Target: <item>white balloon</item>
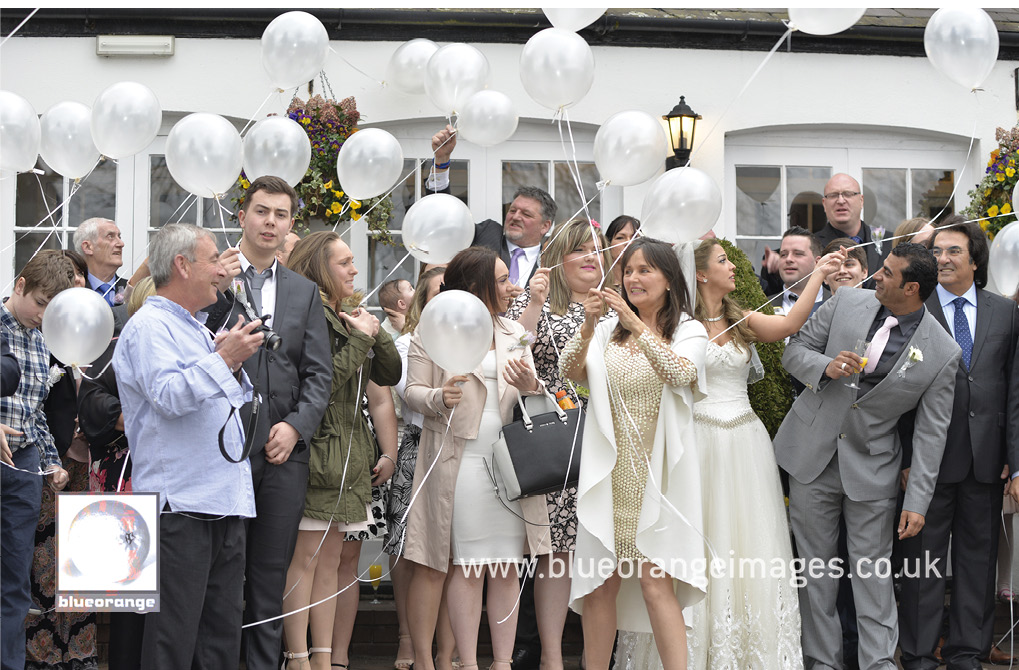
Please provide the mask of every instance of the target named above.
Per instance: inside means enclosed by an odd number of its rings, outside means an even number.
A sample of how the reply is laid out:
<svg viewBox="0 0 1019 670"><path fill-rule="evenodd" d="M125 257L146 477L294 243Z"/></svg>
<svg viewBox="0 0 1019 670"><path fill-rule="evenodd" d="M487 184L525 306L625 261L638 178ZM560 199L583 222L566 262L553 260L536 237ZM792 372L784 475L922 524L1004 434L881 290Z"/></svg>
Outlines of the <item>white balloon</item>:
<svg viewBox="0 0 1019 670"><path fill-rule="evenodd" d="M480 364L491 349L494 331L492 313L478 297L466 291L458 290L448 290L440 293L429 301L423 310L416 331L420 336L422 345L433 362L441 368L454 375L469 374Z"/></svg>
<svg viewBox="0 0 1019 670"><path fill-rule="evenodd" d="M416 38L404 43L398 47L390 59L387 67L386 80L399 90L411 94L421 94L425 92L425 70L429 60L440 47L434 42L423 38Z"/></svg>
<svg viewBox="0 0 1019 670"><path fill-rule="evenodd" d="M21 172L33 169L37 161L39 152L41 132L39 119L34 108L26 99L10 91L0 90L0 169Z"/></svg>
<svg viewBox="0 0 1019 670"><path fill-rule="evenodd" d="M1012 297L1019 288L1019 221L1013 221L1001 229L995 236L990 251L988 265L988 271L999 291L1007 297Z"/></svg>
<svg viewBox="0 0 1019 670"><path fill-rule="evenodd" d="M91 125L92 138L101 154L116 159L133 156L148 146L157 136L162 120L160 103L150 88L137 82L125 81L110 86L97 97L92 108Z"/></svg>
<svg viewBox="0 0 1019 670"><path fill-rule="evenodd" d="M602 16L608 8L541 8L553 27L576 32L588 26Z"/></svg>
<svg viewBox="0 0 1019 670"><path fill-rule="evenodd" d="M290 118L277 116L264 119L256 123L248 132L243 140L243 167L247 180L252 181L261 176L270 175L279 177L293 187L303 179L309 167L311 158L311 143L304 128Z"/></svg>
<svg viewBox="0 0 1019 670"><path fill-rule="evenodd" d="M318 18L306 12L300 11L291 11L277 17L266 27L261 39L261 56L263 66L274 86L283 89L295 88L311 80L322 71L328 54L329 44L328 33Z"/></svg>
<svg viewBox="0 0 1019 670"><path fill-rule="evenodd" d="M70 179L78 179L88 174L100 159L100 153L93 141L90 128L91 118L91 109L82 103L68 101L55 104L42 115L40 122L40 154L44 161L56 172Z"/></svg>
<svg viewBox="0 0 1019 670"><path fill-rule="evenodd" d="M448 263L458 252L471 246L474 235L474 222L469 208L457 198L448 194L436 193L425 196L415 203L407 210L402 225L402 236L405 247L417 259L426 263Z"/></svg>
<svg viewBox="0 0 1019 670"><path fill-rule="evenodd" d="M65 365L87 366L105 352L113 337L114 319L110 306L100 294L88 288L76 287L58 292L46 307L41 328L47 347L53 355Z"/></svg>
<svg viewBox="0 0 1019 670"><path fill-rule="evenodd" d="M924 46L928 58L935 67L951 80L969 89L978 88L990 73L997 60L999 48L999 36L994 22L984 10L978 7L957 6L938 9L929 20L924 32Z"/></svg>
<svg viewBox="0 0 1019 670"><path fill-rule="evenodd" d="M618 113L609 118L598 130L594 144L594 158L601 178L619 186L629 186L641 183L653 177L664 165L666 158L666 135L659 120L645 112L632 110Z"/></svg>
<svg viewBox="0 0 1019 670"><path fill-rule="evenodd" d="M389 132L376 128L368 128L350 135L340 148L337 161L337 174L342 189L350 197L360 200L378 196L389 190L400 177L403 167L403 153L401 145Z"/></svg>
<svg viewBox="0 0 1019 670"><path fill-rule="evenodd" d="M198 196L210 198L227 193L239 177L243 162L243 152L242 141L236 128L222 116L208 113L194 113L183 118L174 125L167 138L165 148L165 159L170 174L181 187Z"/></svg>
<svg viewBox="0 0 1019 670"><path fill-rule="evenodd" d="M484 90L476 93L465 102L458 118L458 133L467 140L484 147L497 145L509 139L514 133L518 124L518 116L512 101L506 94L493 90Z"/></svg>
<svg viewBox="0 0 1019 670"><path fill-rule="evenodd" d="M831 8L809 7L788 8L789 17L792 25L790 27L803 32L814 35L832 35L848 29L855 25L864 14L867 8Z"/></svg>
<svg viewBox="0 0 1019 670"><path fill-rule="evenodd" d="M466 100L486 86L489 78L490 68L487 58L475 47L460 42L440 47L429 59L425 69L425 91L433 103L444 113L448 115L459 112Z"/></svg>
<svg viewBox="0 0 1019 670"><path fill-rule="evenodd" d="M690 167L669 170L653 182L643 202L641 232L645 236L671 243L694 241L712 229L721 211L722 203L720 190L712 178L704 172Z"/></svg>
<svg viewBox="0 0 1019 670"><path fill-rule="evenodd" d="M594 79L594 56L587 42L574 32L558 28L549 28L539 32L530 38L522 50L520 62L520 77L525 90L531 98L543 106L555 110L576 104L589 92Z"/></svg>

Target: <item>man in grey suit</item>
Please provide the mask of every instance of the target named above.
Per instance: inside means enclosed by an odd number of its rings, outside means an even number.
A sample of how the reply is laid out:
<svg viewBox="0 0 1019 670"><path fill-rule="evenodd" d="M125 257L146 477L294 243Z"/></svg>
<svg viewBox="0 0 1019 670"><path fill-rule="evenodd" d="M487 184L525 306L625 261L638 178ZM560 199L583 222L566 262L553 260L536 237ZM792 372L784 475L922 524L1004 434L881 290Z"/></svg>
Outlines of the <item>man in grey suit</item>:
<svg viewBox="0 0 1019 670"><path fill-rule="evenodd" d="M248 522L244 620L246 625L281 615L286 573L295 546L309 475L309 444L318 428L327 405L331 388L332 366L324 310L317 285L283 266L275 256L290 230L299 201L295 192L284 180L269 176L252 181L238 216L243 233L239 246L240 274L211 310L207 324L214 333L223 325L233 325L247 303L256 315L269 315L267 323L283 341L276 352L263 347L243 365L264 402L256 416L249 403L241 412L251 451L250 460L257 515ZM249 670L268 670L278 667L281 645L282 619L246 629L246 665Z"/></svg>
<svg viewBox="0 0 1019 670"><path fill-rule="evenodd" d="M809 668L842 670L842 635L835 605L840 567L850 570L858 615L860 668L894 670L897 638L897 621L890 562L901 457L896 425L900 416L916 407L918 420L914 440L913 467L897 531L900 538L911 537L922 529L942 456L953 401L955 376L962 351L923 305L937 283L937 267L931 252L917 244L902 244L887 257L875 277L876 291L845 288L824 304L790 342L783 357L783 366L806 386L782 424L774 442L778 464L790 474L790 514L799 555L807 562L801 599L804 657ZM846 522L850 565L838 566L837 547L840 515ZM872 342L867 362L851 351L859 338ZM862 368L858 390L848 386L844 379Z"/></svg>
<svg viewBox="0 0 1019 670"><path fill-rule="evenodd" d="M940 324L959 343L963 353L957 375L953 410L937 482L922 532L901 545L907 569L903 578L900 608L900 641L902 665L908 670L933 669L939 665L934 653L940 634L945 597L945 576L911 570L928 556L945 566L951 537L953 584L949 618L949 634L941 652L950 670L973 670L981 667L980 660L991 653L993 629L995 569L1007 451L1019 451L1019 376L1011 375L1019 336L1019 310L1014 302L983 290L987 280L988 245L985 235L978 225L953 215L934 232L930 245L939 265L939 286L925 304Z"/></svg>

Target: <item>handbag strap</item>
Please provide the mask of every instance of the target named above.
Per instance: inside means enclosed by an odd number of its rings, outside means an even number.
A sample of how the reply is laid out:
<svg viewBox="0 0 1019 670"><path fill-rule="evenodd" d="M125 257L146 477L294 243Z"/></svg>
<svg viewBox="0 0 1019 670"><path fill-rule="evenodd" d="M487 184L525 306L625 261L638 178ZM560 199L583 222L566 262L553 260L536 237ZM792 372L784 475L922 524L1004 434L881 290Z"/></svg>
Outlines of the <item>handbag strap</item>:
<svg viewBox="0 0 1019 670"><path fill-rule="evenodd" d="M523 397L518 389L514 387L517 395L518 405L521 411L523 424L528 431L532 430L533 422L526 409ZM546 389L542 392L551 402L552 406L559 417L560 421L567 422L567 417L565 411L561 407L553 396Z"/></svg>
<svg viewBox="0 0 1019 670"><path fill-rule="evenodd" d="M552 523L546 524L532 522L528 520L508 506L500 493L498 484L491 466L488 459L482 459L486 466L486 470L494 489L495 496L506 510L527 524L534 526L545 527L550 527Z"/></svg>

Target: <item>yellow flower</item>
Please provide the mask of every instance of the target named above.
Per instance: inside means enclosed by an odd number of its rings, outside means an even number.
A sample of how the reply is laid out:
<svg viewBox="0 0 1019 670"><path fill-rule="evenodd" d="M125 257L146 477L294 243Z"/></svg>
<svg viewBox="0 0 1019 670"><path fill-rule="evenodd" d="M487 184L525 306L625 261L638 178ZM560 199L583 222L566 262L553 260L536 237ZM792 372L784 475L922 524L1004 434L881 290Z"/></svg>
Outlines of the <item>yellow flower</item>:
<svg viewBox="0 0 1019 670"><path fill-rule="evenodd" d="M989 188L984 191L984 196L986 197L991 195L992 190L993 189Z"/></svg>
<svg viewBox="0 0 1019 670"><path fill-rule="evenodd" d="M980 226L982 230L986 231L989 225L989 221L985 220L980 222Z"/></svg>
<svg viewBox="0 0 1019 670"><path fill-rule="evenodd" d="M351 213L351 217L353 221L358 221L361 217L362 219L362 215L355 211Z"/></svg>
<svg viewBox="0 0 1019 670"><path fill-rule="evenodd" d="M1009 165L1011 166L1015 166L1016 164L1015 159L1011 159L1011 157L1008 162Z"/></svg>
<svg viewBox="0 0 1019 670"><path fill-rule="evenodd" d="M987 215L990 217L996 217L999 213L999 209L997 205L992 205L987 211Z"/></svg>
<svg viewBox="0 0 1019 670"><path fill-rule="evenodd" d="M333 196L337 198L341 198L344 194L340 191L334 190L332 192Z"/></svg>
<svg viewBox="0 0 1019 670"><path fill-rule="evenodd" d="M331 179L330 181L324 184L323 188L327 190L332 189L333 184Z"/></svg>
<svg viewBox="0 0 1019 670"><path fill-rule="evenodd" d="M1015 176L1016 172L1015 168L1011 167L1007 167L1005 171L1005 175L1009 178L1011 178Z"/></svg>
<svg viewBox="0 0 1019 670"><path fill-rule="evenodd" d="M996 173L995 177L998 182L1003 182L1005 179L1005 175L1002 173Z"/></svg>
<svg viewBox="0 0 1019 670"><path fill-rule="evenodd" d="M351 208L355 210L360 208L361 206L361 202L357 200L350 200L350 204Z"/></svg>
<svg viewBox="0 0 1019 670"><path fill-rule="evenodd" d="M247 189L250 187L250 183L247 179L241 178L241 185L243 189Z"/></svg>
<svg viewBox="0 0 1019 670"><path fill-rule="evenodd" d="M1007 203L1002 206L1000 210L1002 214L1008 214L1012 212L1012 207L1010 203Z"/></svg>
<svg viewBox="0 0 1019 670"><path fill-rule="evenodd" d="M333 202L331 206L331 211L334 213L338 213L341 211L342 207L340 203L338 202Z"/></svg>

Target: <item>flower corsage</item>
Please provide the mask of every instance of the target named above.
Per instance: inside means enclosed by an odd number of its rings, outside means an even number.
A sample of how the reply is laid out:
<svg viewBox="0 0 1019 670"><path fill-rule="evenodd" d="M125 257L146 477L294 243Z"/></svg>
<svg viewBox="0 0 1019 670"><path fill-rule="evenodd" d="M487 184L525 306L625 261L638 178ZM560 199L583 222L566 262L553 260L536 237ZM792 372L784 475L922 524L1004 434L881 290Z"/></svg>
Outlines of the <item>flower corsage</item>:
<svg viewBox="0 0 1019 670"><path fill-rule="evenodd" d="M897 375L901 378L905 376L905 372L916 364L923 362L923 354L921 349L910 345L907 356L905 361L898 371Z"/></svg>

